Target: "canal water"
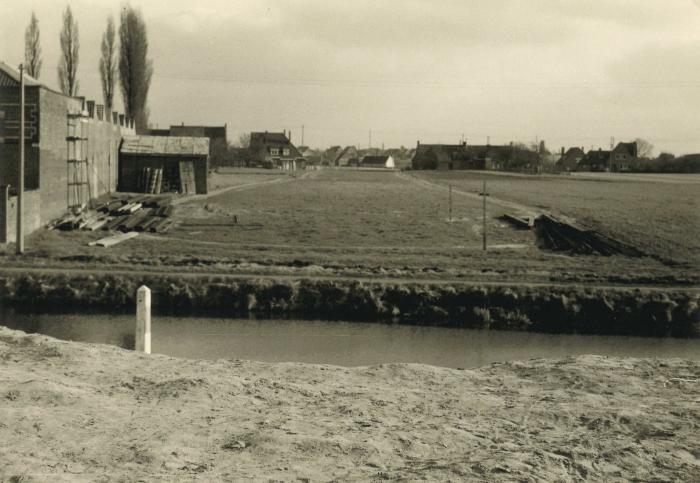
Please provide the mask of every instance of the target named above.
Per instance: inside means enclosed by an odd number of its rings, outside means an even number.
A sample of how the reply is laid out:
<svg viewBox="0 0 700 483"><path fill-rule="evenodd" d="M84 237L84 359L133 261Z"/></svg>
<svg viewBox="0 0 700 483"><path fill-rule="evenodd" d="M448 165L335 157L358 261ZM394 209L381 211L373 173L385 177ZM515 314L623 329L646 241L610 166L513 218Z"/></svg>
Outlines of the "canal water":
<svg viewBox="0 0 700 483"><path fill-rule="evenodd" d="M270 362L300 362L355 366L405 362L458 368L472 368L495 362L536 358L559 358L572 355L590 354L639 357L676 357L700 360L700 340L542 334L519 332L491 331L333 321L229 319L155 316L152 322L152 352L180 357L211 359L246 359ZM132 349L135 319L133 315L73 314L29 314L0 309L0 325L27 332L44 334L61 339L109 344Z"/></svg>

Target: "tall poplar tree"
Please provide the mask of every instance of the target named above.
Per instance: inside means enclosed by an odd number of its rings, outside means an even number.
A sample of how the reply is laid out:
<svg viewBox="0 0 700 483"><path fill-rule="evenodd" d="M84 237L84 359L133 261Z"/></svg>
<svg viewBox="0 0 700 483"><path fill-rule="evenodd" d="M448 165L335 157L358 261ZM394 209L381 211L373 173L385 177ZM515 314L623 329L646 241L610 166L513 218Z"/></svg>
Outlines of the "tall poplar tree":
<svg viewBox="0 0 700 483"><path fill-rule="evenodd" d="M70 96L75 96L78 92L79 84L77 78L77 70L79 59L79 35L77 22L74 18L69 4L68 5L63 15L63 24L60 36L60 40L61 56L58 67L58 73L59 85L63 93Z"/></svg>
<svg viewBox="0 0 700 483"><path fill-rule="evenodd" d="M40 38L39 23L34 11L32 11L30 22L25 31L25 54L24 52L25 61L24 66L28 75L35 78L39 77L42 64L41 53Z"/></svg>
<svg viewBox="0 0 700 483"><path fill-rule="evenodd" d="M119 32L120 47L119 68L119 75L124 107L126 116L134 119L136 131L140 133L145 132L148 128L148 115L147 100L153 69L152 61L148 57L148 43L146 26L140 11L130 6L126 6L121 13Z"/></svg>

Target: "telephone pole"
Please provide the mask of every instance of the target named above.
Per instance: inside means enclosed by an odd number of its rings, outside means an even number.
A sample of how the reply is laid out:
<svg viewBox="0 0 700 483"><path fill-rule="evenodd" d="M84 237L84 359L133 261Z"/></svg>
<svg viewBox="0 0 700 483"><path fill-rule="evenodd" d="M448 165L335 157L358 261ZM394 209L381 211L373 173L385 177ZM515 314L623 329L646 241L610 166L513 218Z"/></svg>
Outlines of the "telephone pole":
<svg viewBox="0 0 700 483"><path fill-rule="evenodd" d="M483 250L486 251L487 247L486 223L486 198L487 194L486 189L486 181L483 181L483 188L482 192L483 202L483 226L482 230L483 246Z"/></svg>
<svg viewBox="0 0 700 483"><path fill-rule="evenodd" d="M25 125L25 100L24 77L24 68L22 63L19 67L20 75L20 115L19 138L19 158L18 181L17 213L16 218L17 223L16 230L16 252L19 256L24 253L23 220L24 175L25 153Z"/></svg>
<svg viewBox="0 0 700 483"><path fill-rule="evenodd" d="M302 125L301 128L302 128L301 141L301 146L304 146L304 125Z"/></svg>

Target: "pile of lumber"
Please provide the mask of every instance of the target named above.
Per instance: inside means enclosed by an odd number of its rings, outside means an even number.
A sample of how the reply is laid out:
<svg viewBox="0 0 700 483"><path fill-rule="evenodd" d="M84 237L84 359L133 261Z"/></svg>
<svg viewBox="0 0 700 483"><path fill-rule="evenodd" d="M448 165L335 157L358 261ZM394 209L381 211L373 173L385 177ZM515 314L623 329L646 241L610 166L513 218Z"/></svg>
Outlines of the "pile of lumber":
<svg viewBox="0 0 700 483"><path fill-rule="evenodd" d="M501 218L511 224L515 227L519 229L532 229L534 226L534 218L529 216L527 217L523 217L507 213L501 216Z"/></svg>
<svg viewBox="0 0 700 483"><path fill-rule="evenodd" d="M557 251L566 251L577 254L623 255L634 257L644 256L644 253L632 246L602 234L594 230L585 230L551 216L543 214L535 220L535 228L538 237L546 248Z"/></svg>
<svg viewBox="0 0 700 483"><path fill-rule="evenodd" d="M160 194L163 183L163 168L158 168L144 167L139 174L139 177L137 183L137 187L140 192L151 194Z"/></svg>
<svg viewBox="0 0 700 483"><path fill-rule="evenodd" d="M52 227L61 230L87 230L92 231L101 230L108 231L165 233L173 226L173 215L172 196L165 195L157 196L142 195L134 197L125 196L121 198L113 199L98 205L94 211L84 212L78 215L68 215L56 221Z"/></svg>

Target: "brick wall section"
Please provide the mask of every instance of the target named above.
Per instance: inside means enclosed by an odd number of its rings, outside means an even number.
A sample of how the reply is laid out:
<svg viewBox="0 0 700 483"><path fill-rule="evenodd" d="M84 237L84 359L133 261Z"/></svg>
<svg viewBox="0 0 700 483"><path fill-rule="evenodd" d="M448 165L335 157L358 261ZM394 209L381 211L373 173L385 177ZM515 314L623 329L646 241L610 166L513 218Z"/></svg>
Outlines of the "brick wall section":
<svg viewBox="0 0 700 483"><path fill-rule="evenodd" d="M68 202L68 169L67 165L68 151L68 145L66 140L68 133L68 113L79 113L82 109L82 100L68 97L46 90L42 90L40 108L41 123L40 128L40 181L41 203L41 219L44 224L66 213Z"/></svg>
<svg viewBox="0 0 700 483"><path fill-rule="evenodd" d="M68 113L80 113L83 108L83 99L68 97L42 87L25 87L25 98L28 105L26 112L27 141L25 147L25 204L26 234L66 213L68 206ZM82 155L88 159L88 169L89 195L93 198L116 190L118 174L118 151L123 135L134 134L133 129L112 123L111 116L103 121L99 120L95 114L88 122L85 131L89 140L83 144L87 151ZM19 87L3 86L0 90L0 110L4 112L0 119L0 186L9 185L16 186L19 155L17 139ZM0 211L5 210L0 215L0 237L8 238L8 228L13 241L15 236L13 198L5 201L0 191Z"/></svg>
<svg viewBox="0 0 700 483"><path fill-rule="evenodd" d="M46 90L41 91L41 121L40 164L41 210L42 223L46 223L64 214L68 206L68 169L67 165L68 149L66 138L68 134L68 124L67 113L81 113L82 103L81 99L71 98ZM88 139L84 144L88 161L87 169L90 194L91 198L115 191L117 186L118 150L123 135L134 133L131 129L92 117L88 119L87 127L83 130Z"/></svg>

